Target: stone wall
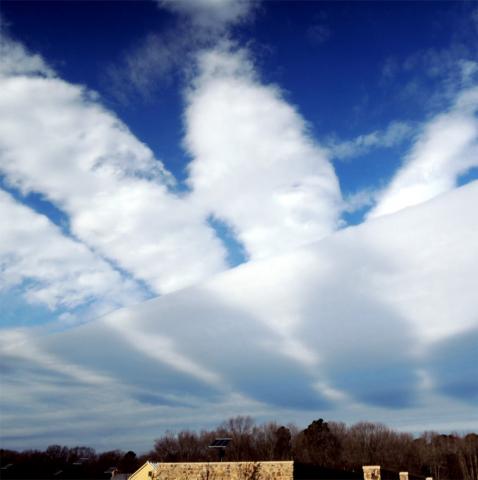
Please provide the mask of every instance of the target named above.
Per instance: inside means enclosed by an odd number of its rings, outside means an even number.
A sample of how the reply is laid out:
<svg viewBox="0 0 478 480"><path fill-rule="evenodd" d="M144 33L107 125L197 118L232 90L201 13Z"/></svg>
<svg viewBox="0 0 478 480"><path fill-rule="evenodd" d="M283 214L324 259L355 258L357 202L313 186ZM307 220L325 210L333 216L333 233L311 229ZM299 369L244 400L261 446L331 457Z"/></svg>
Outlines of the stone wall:
<svg viewBox="0 0 478 480"><path fill-rule="evenodd" d="M293 461L271 461L269 462L217 462L177 463L159 463L153 474L152 480L293 480Z"/></svg>

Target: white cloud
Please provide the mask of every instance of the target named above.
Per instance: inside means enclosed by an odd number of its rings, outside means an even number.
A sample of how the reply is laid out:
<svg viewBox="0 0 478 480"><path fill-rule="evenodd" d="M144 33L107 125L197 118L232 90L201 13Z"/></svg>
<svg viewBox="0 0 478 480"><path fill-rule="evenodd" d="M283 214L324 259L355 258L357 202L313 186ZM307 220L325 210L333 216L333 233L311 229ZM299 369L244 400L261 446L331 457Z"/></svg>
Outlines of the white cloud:
<svg viewBox="0 0 478 480"><path fill-rule="evenodd" d="M68 423L68 432L54 428L57 443L71 438L102 446L106 435L110 441L108 447L150 448L159 428L198 427L236 413L246 413L265 418L310 422L319 408L330 417L352 422L365 418L404 428L477 428L476 422L466 423L474 412L473 393L476 383L472 367L478 329L476 287L478 268L478 217L473 213L478 199L478 181L418 206L336 233L315 244L280 257L251 263L221 274L204 283L113 313L106 318L61 334L28 340L26 353L6 337L0 343L8 395L1 395L2 411L9 412L3 424L3 434L11 446L45 446L23 438L25 431L37 433L46 442L50 441L52 417ZM71 378L71 388L58 390L58 376ZM86 404L95 406L80 423ZM97 380L106 377L103 389L97 389ZM141 437L133 434L140 427Z"/></svg>
<svg viewBox="0 0 478 480"><path fill-rule="evenodd" d="M185 16L197 26L208 29L221 29L233 24L248 19L255 7L259 2L255 0L158 0L159 5L181 15Z"/></svg>
<svg viewBox="0 0 478 480"><path fill-rule="evenodd" d="M93 253L84 245L64 236L61 231L45 217L34 212L17 202L7 194L0 190L0 291L6 291L18 285L25 285L23 294L27 301L46 305L53 310L61 308L72 310L81 305L88 305L88 314L84 313L82 317L94 317L123 306L140 302L146 298L136 283L125 279L106 262Z"/></svg>
<svg viewBox="0 0 478 480"><path fill-rule="evenodd" d="M377 130L367 134L360 135L352 140L344 141L333 140L328 142L327 149L331 157L335 159L346 159L357 156L364 155L370 151L377 148L390 148L400 144L411 136L413 132L413 128L409 123L395 121L390 123L383 131Z"/></svg>
<svg viewBox="0 0 478 480"><path fill-rule="evenodd" d="M224 46L201 53L199 60L199 73L187 95L186 130L185 144L194 159L189 166L189 182L193 190L193 200L230 225L252 259L265 257L320 238L336 229L340 197L338 182L333 169L324 151L309 135L306 124L294 107L287 103L278 87L260 84L248 53L242 50L235 51Z"/></svg>
<svg viewBox="0 0 478 480"><path fill-rule="evenodd" d="M136 139L121 121L102 107L96 95L81 87L69 84L56 77L40 76L28 68L29 75L7 73L0 77L0 172L4 174L8 182L23 192L40 192L69 216L72 233L87 245L146 283L157 293L169 291L195 282L226 267L224 249L199 210L189 200L170 193L168 186L173 180L161 163L146 146Z"/></svg>
<svg viewBox="0 0 478 480"><path fill-rule="evenodd" d="M478 109L478 88L474 87L461 92L450 110L436 116L426 124L405 160L404 164L395 175L389 185L378 197L378 203L369 215L370 218L394 212L406 207L426 201L441 193L454 189L460 176L466 173L470 168L478 166L478 120L476 116Z"/></svg>

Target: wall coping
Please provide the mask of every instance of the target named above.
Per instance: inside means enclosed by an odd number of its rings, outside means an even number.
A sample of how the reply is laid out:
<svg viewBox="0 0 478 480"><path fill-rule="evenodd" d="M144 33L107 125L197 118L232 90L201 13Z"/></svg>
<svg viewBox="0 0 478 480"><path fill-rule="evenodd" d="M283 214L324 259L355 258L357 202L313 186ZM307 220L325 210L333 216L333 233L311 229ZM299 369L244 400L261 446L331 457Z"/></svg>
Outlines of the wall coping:
<svg viewBox="0 0 478 480"><path fill-rule="evenodd" d="M211 465L218 464L216 465L239 464L247 463L270 464L291 464L296 463L292 460L282 461L266 461L256 460L258 461L252 460L247 460L243 461L230 461L216 462L192 461L170 462L156 462L156 466L167 465L193 464L198 464L196 465L203 464Z"/></svg>

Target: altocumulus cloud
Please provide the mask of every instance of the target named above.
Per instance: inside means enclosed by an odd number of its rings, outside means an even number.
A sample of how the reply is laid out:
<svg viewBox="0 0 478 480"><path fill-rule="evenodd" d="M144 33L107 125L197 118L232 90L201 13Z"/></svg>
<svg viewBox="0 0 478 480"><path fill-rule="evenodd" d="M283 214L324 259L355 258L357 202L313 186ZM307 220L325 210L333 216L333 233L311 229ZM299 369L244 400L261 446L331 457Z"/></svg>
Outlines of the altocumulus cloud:
<svg viewBox="0 0 478 480"><path fill-rule="evenodd" d="M1 347L8 395L1 396L5 434L10 446L25 445L24 433L33 431L45 439L85 441L96 438L95 445L126 445L115 429L131 431L128 445L146 449L160 428L167 428L174 416L193 427L200 418L202 424L232 413L245 412L264 417L282 415L305 419L325 410L330 418L340 412L341 419L356 420L371 414L398 427L414 423L415 428L430 428L444 409L454 414L441 427L458 429L473 428L471 400L476 391L476 379L468 361L477 329L475 283L478 268L478 219L473 213L478 197L478 182L474 182L418 206L338 232L314 244L281 256L244 265L193 287L114 312L103 319L61 334L35 339L16 331L2 338ZM441 351L454 362L436 361ZM84 405L96 405L85 417Z"/></svg>
<svg viewBox="0 0 478 480"><path fill-rule="evenodd" d="M24 194L39 194L63 213L69 221L69 240L83 244L91 256L110 264L115 271L124 272L145 285L152 294L166 293L191 284L227 268L225 248L208 221L212 214L229 225L251 258L265 257L323 237L336 229L340 203L340 193L336 176L324 152L308 134L306 124L297 111L287 103L277 87L261 84L248 53L227 44L198 54L198 73L187 92L186 131L185 144L193 156L189 169L191 191L180 196L171 191L175 180L147 146L138 141L114 114L104 108L96 94L80 86L70 84L58 78L39 56L27 52L20 44L4 38L0 101L2 116L0 122L0 170L9 186ZM37 294L36 300L44 299L51 308L56 304ZM36 280L23 272L18 278ZM66 283L58 287L58 293L68 288ZM51 278L62 277L57 271ZM60 231L50 228L58 236Z"/></svg>

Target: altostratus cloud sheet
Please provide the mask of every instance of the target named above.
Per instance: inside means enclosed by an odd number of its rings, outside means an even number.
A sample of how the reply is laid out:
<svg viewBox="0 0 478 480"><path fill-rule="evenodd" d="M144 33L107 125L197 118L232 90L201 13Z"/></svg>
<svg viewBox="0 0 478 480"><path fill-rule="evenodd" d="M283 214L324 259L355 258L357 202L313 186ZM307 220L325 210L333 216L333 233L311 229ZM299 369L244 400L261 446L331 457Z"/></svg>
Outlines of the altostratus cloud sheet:
<svg viewBox="0 0 478 480"><path fill-rule="evenodd" d="M4 362L2 405L4 428L13 444L25 431L49 439L97 438L96 443L107 446L109 439L125 437L141 445L159 428L180 423L186 426L214 420L231 411L263 415L272 408L276 416L307 418L321 412L333 417L366 418L371 414L399 427L420 428L431 424L459 429L472 428L477 396L475 350L478 335L476 285L478 266L478 218L473 212L478 199L477 181L414 208L336 233L320 242L276 258L247 264L193 287L117 311L97 321L60 334L37 339L23 338L20 332L2 338L2 354Z"/></svg>

